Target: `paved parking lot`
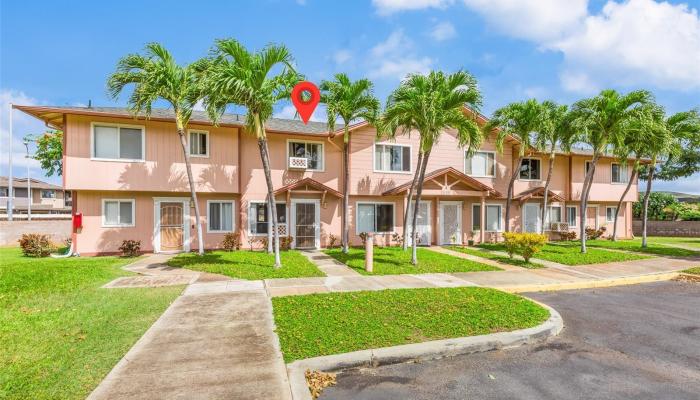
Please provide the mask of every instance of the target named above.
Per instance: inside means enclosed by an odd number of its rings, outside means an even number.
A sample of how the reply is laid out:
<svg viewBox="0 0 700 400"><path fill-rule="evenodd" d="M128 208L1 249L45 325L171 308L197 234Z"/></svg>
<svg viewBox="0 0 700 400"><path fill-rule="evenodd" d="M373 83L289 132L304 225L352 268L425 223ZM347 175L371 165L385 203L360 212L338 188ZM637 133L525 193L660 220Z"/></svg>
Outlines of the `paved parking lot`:
<svg viewBox="0 0 700 400"><path fill-rule="evenodd" d="M559 310L565 322L565 328L561 335L545 344L413 364L405 364L348 372L338 376L338 385L325 391L321 399L374 399L558 399L700 399L700 283L659 282L646 284L611 288L527 294Z"/></svg>

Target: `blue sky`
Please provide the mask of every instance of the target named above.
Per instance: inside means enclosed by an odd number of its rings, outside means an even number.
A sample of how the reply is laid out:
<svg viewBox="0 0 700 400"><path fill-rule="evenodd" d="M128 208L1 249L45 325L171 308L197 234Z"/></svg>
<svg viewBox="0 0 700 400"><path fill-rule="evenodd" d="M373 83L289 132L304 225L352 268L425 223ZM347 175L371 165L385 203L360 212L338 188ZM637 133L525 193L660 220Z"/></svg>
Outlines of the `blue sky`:
<svg viewBox="0 0 700 400"><path fill-rule="evenodd" d="M183 64L204 56L216 38L235 37L250 48L259 48L270 42L284 43L292 50L299 70L315 83L344 71L355 78L368 77L375 82L377 96L383 101L406 73L440 69L448 71L466 69L477 77L484 96L483 114L507 103L532 97L569 103L608 87L624 91L640 88L650 89L670 113L700 106L700 0L686 2L570 0L387 0L342 2L313 0L230 1L189 2L189 8L164 1L76 2L3 2L0 6L0 96L2 101L0 174L7 175L7 104L86 105L123 105L123 99L115 102L106 95L105 81L120 56L141 50L147 41L163 42ZM25 176L26 161L21 157L24 151L19 139L25 134L42 132L42 124L15 112L15 175ZM700 175L673 183L659 183L655 188L700 193ZM278 116L292 116L289 105L279 104ZM29 161L34 178L44 174ZM321 109L314 117L323 118Z"/></svg>

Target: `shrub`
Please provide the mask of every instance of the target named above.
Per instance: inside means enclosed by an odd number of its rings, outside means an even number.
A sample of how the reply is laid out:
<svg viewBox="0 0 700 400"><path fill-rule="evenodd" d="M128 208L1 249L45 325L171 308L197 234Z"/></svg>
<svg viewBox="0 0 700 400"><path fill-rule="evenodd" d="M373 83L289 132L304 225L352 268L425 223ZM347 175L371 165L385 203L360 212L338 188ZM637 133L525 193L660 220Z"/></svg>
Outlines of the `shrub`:
<svg viewBox="0 0 700 400"><path fill-rule="evenodd" d="M43 234L23 234L21 238L18 241L24 255L31 257L46 257L54 250L54 246L47 235Z"/></svg>
<svg viewBox="0 0 700 400"><path fill-rule="evenodd" d="M585 229L586 237L587 240L594 240L600 238L606 231L606 227L603 226L596 230L596 229L588 227Z"/></svg>
<svg viewBox="0 0 700 400"><path fill-rule="evenodd" d="M528 262L532 256L541 250L548 240L546 235L544 235L533 233L522 233L506 232L503 234L505 241L505 246L511 258L513 253L522 256L525 261Z"/></svg>
<svg viewBox="0 0 700 400"><path fill-rule="evenodd" d="M576 239L577 237L577 233L574 231L564 231L559 233L560 235L561 240L567 241L571 241Z"/></svg>
<svg viewBox="0 0 700 400"><path fill-rule="evenodd" d="M240 250L241 246L241 240L240 233L226 233L221 245L224 250L231 251L236 250Z"/></svg>
<svg viewBox="0 0 700 400"><path fill-rule="evenodd" d="M292 238L290 235L286 236L280 237L280 250L288 250L291 248Z"/></svg>
<svg viewBox="0 0 700 400"><path fill-rule="evenodd" d="M335 243L337 242L338 238L333 234L329 234L329 247L335 247Z"/></svg>
<svg viewBox="0 0 700 400"><path fill-rule="evenodd" d="M395 232L393 233L392 234L392 241L395 243L399 246L403 246L403 236L400 234Z"/></svg>
<svg viewBox="0 0 700 400"><path fill-rule="evenodd" d="M360 238L362 242L363 246L365 245L368 237L368 233L366 232L361 232L359 235Z"/></svg>
<svg viewBox="0 0 700 400"><path fill-rule="evenodd" d="M118 249L122 252L123 257L134 257L139 255L140 251L141 241L139 240L124 240Z"/></svg>

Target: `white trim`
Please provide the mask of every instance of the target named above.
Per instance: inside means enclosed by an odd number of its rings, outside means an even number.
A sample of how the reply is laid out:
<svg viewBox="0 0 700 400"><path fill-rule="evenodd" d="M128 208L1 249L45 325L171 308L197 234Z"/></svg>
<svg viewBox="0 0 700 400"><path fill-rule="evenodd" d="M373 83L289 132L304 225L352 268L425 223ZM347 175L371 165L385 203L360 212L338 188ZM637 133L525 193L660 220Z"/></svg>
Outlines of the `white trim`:
<svg viewBox="0 0 700 400"><path fill-rule="evenodd" d="M375 142L372 149L372 160L373 172L377 173L398 174L412 174L412 164L413 150L411 144L401 144L389 142L383 141L385 142ZM409 169L410 170L406 171L376 170L376 145L388 146L405 147L409 147ZM402 162L403 165L403 159Z"/></svg>
<svg viewBox="0 0 700 400"><path fill-rule="evenodd" d="M146 130L144 125L135 125L92 121L90 127L90 159L93 161L120 162L145 162L146 144ZM118 158L114 159L108 158L100 158L95 156L95 142L94 138L95 134L95 126L100 126L121 128L140 129L142 133L142 159L127 159ZM119 147L120 134L118 133L117 138Z"/></svg>
<svg viewBox="0 0 700 400"><path fill-rule="evenodd" d="M618 208L615 206L606 206L606 223L614 223L615 221L615 210ZM608 219L608 211L609 209L613 209L612 219Z"/></svg>
<svg viewBox="0 0 700 400"><path fill-rule="evenodd" d="M265 200L248 200L246 209L245 214L247 217L246 232L249 237L254 237L267 236L269 233L253 233L250 229L251 219L250 212L250 208L251 204L265 204L268 202ZM288 230L287 231L288 236L292 234L289 232L290 226L289 220L290 214L289 206L287 207L286 201L279 201L275 200L275 205L280 204L285 204L285 219Z"/></svg>
<svg viewBox="0 0 700 400"><path fill-rule="evenodd" d="M497 154L495 151L481 150L475 151L474 154L479 153L489 153L494 155L493 175L475 175L467 173L466 165L468 159L471 160L471 158L467 158L467 150L464 150L463 165L463 172L467 175L471 177L478 178L496 178L498 167L497 158ZM472 168L473 170L473 165Z"/></svg>
<svg viewBox="0 0 700 400"><path fill-rule="evenodd" d="M485 203L486 209L485 207L484 214L484 221L482 221L482 224L486 224L486 221L488 214L487 212L488 206L498 206L500 209L499 216L500 214L499 221L499 229L495 231L490 230L486 229L484 231L488 233L498 233L503 232L504 224L504 215L503 210L504 206L503 204L495 203Z"/></svg>
<svg viewBox="0 0 700 400"><path fill-rule="evenodd" d="M208 130L194 129L187 129L187 152L190 157L201 158L210 158L210 133ZM192 133L205 134L206 138L206 154L202 155L194 154L191 153L191 146L190 142Z"/></svg>
<svg viewBox="0 0 700 400"><path fill-rule="evenodd" d="M629 164L617 162L611 162L610 169L610 183L616 185L627 185L629 181L630 177L629 170ZM621 182L614 182L613 179L613 165L617 165L620 166L621 172L620 170L621 175L624 171L625 180Z"/></svg>
<svg viewBox="0 0 700 400"><path fill-rule="evenodd" d="M308 168L303 171L316 172L325 172L325 163L326 159L325 150L325 143L321 141L308 140L302 139L294 139L290 138L286 140L286 148L285 169L289 171L289 160L290 156L289 151L289 143L304 143L319 144L321 147L321 165L319 169L314 169Z"/></svg>
<svg viewBox="0 0 700 400"><path fill-rule="evenodd" d="M438 206L439 219L438 223L439 235L439 244L452 244L451 242L445 241L444 234L443 226L444 220L444 210L443 205L459 205L458 211L459 217L458 215L459 230L457 240L454 244L462 244L463 230L463 219L462 215L463 203L462 201L439 201Z"/></svg>
<svg viewBox="0 0 700 400"><path fill-rule="evenodd" d="M428 222L427 226L428 230L428 239L429 237L428 243L422 244L422 246L430 246L432 243L432 200L420 200L420 204L427 204L427 216ZM410 246L412 242L412 236L410 231L408 231L407 239ZM415 201L411 201L406 207L411 208L415 205ZM408 229L412 221L407 221L407 226L402 229ZM409 213L409 219L411 216ZM403 202L406 203L406 201Z"/></svg>
<svg viewBox="0 0 700 400"><path fill-rule="evenodd" d="M111 228L134 227L135 225L135 199L131 198L103 198L101 204L101 226L104 228ZM107 224L105 218L105 206L106 202L130 202L132 205L132 215L131 224ZM118 214L117 218L120 219ZM117 208L120 210L120 207Z"/></svg>
<svg viewBox="0 0 700 400"><path fill-rule="evenodd" d="M539 168L538 175L539 175L537 179L525 179L520 177L520 165L516 166L518 170L518 180L523 181L535 182L539 182L542 181L542 174L543 162L541 157L523 157L521 161L521 165L526 160L538 160L539 162Z"/></svg>
<svg viewBox="0 0 700 400"><path fill-rule="evenodd" d="M524 203L521 208L521 233L539 233L541 230L543 222L541 219L541 208L539 203ZM525 230L526 219L525 216L525 209L529 207L537 207L536 216L536 220L535 231L531 232Z"/></svg>
<svg viewBox="0 0 700 400"><path fill-rule="evenodd" d="M395 232L396 224L396 207L395 202L386 202L364 201L356 201L355 204L354 216L356 231L357 236L362 233L359 229L358 216L359 218L359 205L392 205L392 227L391 231L383 232L369 232L367 233L382 234L387 234ZM375 229L376 227L376 212L375 214Z"/></svg>
<svg viewBox="0 0 700 400"><path fill-rule="evenodd" d="M566 215L566 211L565 207L560 204L561 205L554 205L550 204L547 208L546 210L545 221L542 221L543 225L546 221L549 226L544 226L544 231L551 231L551 224L554 223L564 223L567 217ZM551 221L551 209L553 209L554 208L559 208L560 210L560 221L554 222Z"/></svg>
<svg viewBox="0 0 700 400"><path fill-rule="evenodd" d="M231 233L236 231L236 217L237 211L235 204L236 204L234 199L210 199L212 200L207 200L206 205L207 209L206 210L206 219L207 233L217 234L224 233ZM210 203L232 203L232 230L211 230L209 225L210 219L209 220L210 208Z"/></svg>
<svg viewBox="0 0 700 400"><path fill-rule="evenodd" d="M571 206L568 205L564 208L566 208L566 217L565 215L567 226L568 224L568 228L577 228L578 224L578 218L579 220L578 212L580 205ZM569 223L568 211L570 208L574 209L576 214L574 218L574 223L573 225Z"/></svg>
<svg viewBox="0 0 700 400"><path fill-rule="evenodd" d="M190 225L191 224L190 217L190 198L180 197L153 197L154 207L154 222L153 247L155 253L161 253L160 228L160 202L167 202L182 203L183 209L183 252L189 252L191 248ZM200 244L200 246L204 246L204 244Z"/></svg>
<svg viewBox="0 0 700 400"><path fill-rule="evenodd" d="M287 232L292 236L291 248L296 248L296 204L314 204L315 216L314 229L315 227L315 237L314 244L316 249L320 249L320 233L321 229L320 218L320 199L291 199L291 215L292 219L289 225L295 234L291 235L291 232Z"/></svg>
<svg viewBox="0 0 700 400"><path fill-rule="evenodd" d="M474 208L477 206L481 207L481 203L480 202L478 203L472 203L471 206L471 216L470 233L472 233L477 230L475 229L474 228L474 220L475 222L474 215ZM479 232L483 227L483 221L480 221ZM479 219L481 219L481 213L479 213Z"/></svg>

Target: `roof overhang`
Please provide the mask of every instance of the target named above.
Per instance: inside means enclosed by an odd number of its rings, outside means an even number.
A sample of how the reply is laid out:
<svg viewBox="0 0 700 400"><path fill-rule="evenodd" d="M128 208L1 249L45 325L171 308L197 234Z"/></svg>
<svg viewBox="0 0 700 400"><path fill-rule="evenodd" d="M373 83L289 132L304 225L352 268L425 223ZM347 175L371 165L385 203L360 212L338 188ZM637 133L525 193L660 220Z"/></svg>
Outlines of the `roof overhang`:
<svg viewBox="0 0 700 400"><path fill-rule="evenodd" d="M522 204L524 202L529 200L533 198L543 198L544 194L544 187L536 187L524 191L520 193L513 197L513 200L518 201ZM552 201L561 202L566 201L564 197L556 193L551 190L548 190L548 198Z"/></svg>
<svg viewBox="0 0 700 400"><path fill-rule="evenodd" d="M424 182L432 181L441 186L446 196L450 194L449 188L458 183L464 184L480 194L496 197L501 197L501 194L490 186L483 183L463 173L452 167L447 167L427 173L424 177ZM412 184L412 180L384 192L383 195L397 195L408 192Z"/></svg>
<svg viewBox="0 0 700 400"><path fill-rule="evenodd" d="M285 193L290 193L294 192L301 193L316 193L324 195L329 194L339 198L343 197L342 193L323 184L311 178L307 177L296 182L282 187L273 192L274 195L279 195Z"/></svg>

